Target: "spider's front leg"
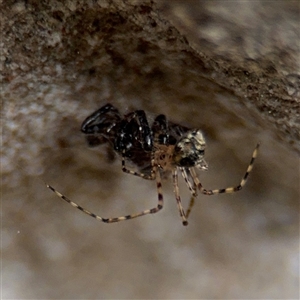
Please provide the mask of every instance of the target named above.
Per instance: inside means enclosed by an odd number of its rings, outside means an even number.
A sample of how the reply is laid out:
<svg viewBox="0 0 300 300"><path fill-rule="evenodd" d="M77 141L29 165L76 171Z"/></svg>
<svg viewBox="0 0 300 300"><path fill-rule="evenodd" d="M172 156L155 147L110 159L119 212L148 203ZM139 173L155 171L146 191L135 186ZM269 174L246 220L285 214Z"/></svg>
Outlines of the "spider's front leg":
<svg viewBox="0 0 300 300"><path fill-rule="evenodd" d="M220 189L210 190L204 189L198 178L194 168L190 168L191 174L192 177L195 184L202 194L209 195L211 195L223 193L233 193L238 191L242 189L246 183L247 180L249 175L253 168L253 165L258 153L258 149L260 145L259 142L253 152L253 153L245 174L241 181L237 186Z"/></svg>
<svg viewBox="0 0 300 300"><path fill-rule="evenodd" d="M177 205L180 215L182 219L182 224L185 226L189 225L188 224L188 223L184 210L182 206L181 199L179 194L178 177L177 168L175 168L172 173L173 179L174 190L177 203Z"/></svg>
<svg viewBox="0 0 300 300"><path fill-rule="evenodd" d="M179 168L186 183L188 187L191 194L191 196L188 208L186 211L186 219L188 219L195 202L195 200L198 194L197 193L197 187L194 182L191 175L190 170L189 168ZM192 179L192 183L191 181Z"/></svg>

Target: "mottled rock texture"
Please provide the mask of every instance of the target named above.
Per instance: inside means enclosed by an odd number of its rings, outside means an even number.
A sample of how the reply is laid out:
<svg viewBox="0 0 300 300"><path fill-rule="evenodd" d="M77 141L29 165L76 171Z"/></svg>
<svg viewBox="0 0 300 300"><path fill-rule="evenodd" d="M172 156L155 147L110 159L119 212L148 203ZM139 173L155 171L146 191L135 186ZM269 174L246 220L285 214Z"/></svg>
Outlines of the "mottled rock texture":
<svg viewBox="0 0 300 300"><path fill-rule="evenodd" d="M146 299L255 298L299 298L299 77L299 1L157 1L32 1L1 1L1 117L2 137L1 160L2 196L2 298L85 299L142 298ZM163 182L166 206L159 214L110 225L100 223L66 204L44 186L45 181L76 202L104 217L114 217L154 207L157 200L155 183L121 173L120 159L108 158L105 147L89 149L79 129L84 118L107 102L114 104L123 113L136 109L145 109L151 123L156 114L165 113L170 120L191 127L202 128L207 140L206 157L210 170L199 174L203 185L208 188L221 188L237 184L244 173L257 140L261 142L260 154L245 189L233 195L199 196L190 217L190 225L183 228L176 206L171 179ZM188 190L182 181L180 189L186 207L189 197Z"/></svg>

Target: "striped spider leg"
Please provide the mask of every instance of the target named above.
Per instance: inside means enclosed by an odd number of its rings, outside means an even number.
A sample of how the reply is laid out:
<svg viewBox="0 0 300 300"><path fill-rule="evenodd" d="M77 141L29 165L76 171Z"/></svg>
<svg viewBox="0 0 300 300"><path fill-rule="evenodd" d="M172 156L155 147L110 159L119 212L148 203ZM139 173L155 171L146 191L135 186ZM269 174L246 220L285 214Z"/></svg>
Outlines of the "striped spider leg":
<svg viewBox="0 0 300 300"><path fill-rule="evenodd" d="M190 170L185 168L180 168L181 173L188 187L191 194L191 196L188 208L186 211L186 218L188 219L189 216L194 205L196 197L198 196L197 191L197 187L192 178L191 177ZM191 181L192 179L192 183Z"/></svg>
<svg viewBox="0 0 300 300"><path fill-rule="evenodd" d="M65 201L70 204L74 207L82 211L88 215L96 219L105 223L112 223L131 219L149 214L152 214L157 212L163 208L163 198L161 180L159 171L157 171L157 167L153 167L153 174L155 174L155 178L149 177L149 175L147 175L133 171L127 170L128 173L138 176L145 179L155 179L156 177L156 183L158 194L158 202L157 207L150 209L134 214L127 215L119 217L109 218L104 218L100 216L95 214L79 205L60 193L51 186L48 184L45 185L50 189L58 196Z"/></svg>
<svg viewBox="0 0 300 300"><path fill-rule="evenodd" d="M201 193L205 195L212 195L224 193L233 193L238 191L242 189L246 183L249 175L253 168L254 161L257 156L260 144L258 143L253 152L251 159L244 176L241 181L237 186L220 189L210 190L204 189L197 176L195 169L197 166L190 168L180 168L183 177L192 195L190 201L188 208L186 212L186 218L188 218L194 204L195 199L197 196L197 187ZM207 170L207 167L201 169Z"/></svg>
<svg viewBox="0 0 300 300"><path fill-rule="evenodd" d="M177 167L174 163L173 159L175 146L177 144L178 138L188 129L178 125L173 126L169 123L164 115L160 115L156 117L152 126L152 130L154 134L154 145L156 149L155 154L155 162L160 166L163 173L168 174L171 170L175 196L178 210L184 226L187 226L188 224L186 215L182 205L181 198L179 192Z"/></svg>
<svg viewBox="0 0 300 300"><path fill-rule="evenodd" d="M253 165L256 158L258 154L258 149L260 145L260 143L258 143L255 148L252 155L251 159L244 176L243 177L238 185L234 187L230 187L219 189L210 190L204 189L198 178L194 168L190 168L190 173L193 179L194 184L195 184L201 193L205 195L212 195L224 193L233 193L238 191L242 189L246 183L249 175L253 168Z"/></svg>
<svg viewBox="0 0 300 300"><path fill-rule="evenodd" d="M245 174L238 186L220 189L210 190L204 189L201 183L196 174L195 168L203 170L207 170L208 166L204 158L204 153L206 144L203 136L200 130L193 130L188 132L178 141L174 150L174 161L179 168L186 183L192 195L187 212L186 213L186 218L188 217L194 204L194 201L197 196L197 192L196 188L203 194L207 195L211 195L223 193L233 193L241 190L246 183L249 175L253 168L254 161L257 156L260 144L258 143L253 152L250 162L248 166Z"/></svg>

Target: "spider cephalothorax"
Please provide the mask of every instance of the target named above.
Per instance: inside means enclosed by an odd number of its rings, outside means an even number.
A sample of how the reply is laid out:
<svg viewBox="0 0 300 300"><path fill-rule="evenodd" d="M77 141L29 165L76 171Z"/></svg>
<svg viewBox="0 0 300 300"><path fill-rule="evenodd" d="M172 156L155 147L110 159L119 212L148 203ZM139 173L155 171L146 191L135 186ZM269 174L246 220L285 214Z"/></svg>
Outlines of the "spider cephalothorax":
<svg viewBox="0 0 300 300"><path fill-rule="evenodd" d="M245 184L249 174L253 168L253 164L258 152L259 143L257 144L245 174L238 186L222 189L208 190L203 188L198 177L195 169L207 170L208 166L204 158L204 153L206 145L204 137L201 130L193 130L183 126L167 121L165 115L158 115L150 128L144 110L137 110L122 116L116 108L110 104L106 104L84 120L81 127L82 132L87 135L87 141L90 146L97 146L107 142L121 157L122 161L122 171L146 179L155 180L158 192L158 202L157 207L134 214L113 218L103 218L89 211L75 203L57 191L49 185L46 186L53 191L64 200L87 214L106 223L122 221L157 212L163 208L163 199L161 179L161 174L165 177L172 172L172 177L175 196L182 221L184 226L188 224L187 220L198 191L206 195L210 195L224 193L232 193L240 190ZM192 195L192 197L186 213L182 207L178 184L178 171L181 173ZM137 170L131 170L126 167L126 161L130 161L136 166Z"/></svg>
<svg viewBox="0 0 300 300"><path fill-rule="evenodd" d="M203 170L207 170L208 166L204 159L205 148L206 144L202 132L199 130L194 130L187 132L187 134L178 141L175 147L174 152L173 158L176 165L180 167L190 168L191 167L196 167Z"/></svg>

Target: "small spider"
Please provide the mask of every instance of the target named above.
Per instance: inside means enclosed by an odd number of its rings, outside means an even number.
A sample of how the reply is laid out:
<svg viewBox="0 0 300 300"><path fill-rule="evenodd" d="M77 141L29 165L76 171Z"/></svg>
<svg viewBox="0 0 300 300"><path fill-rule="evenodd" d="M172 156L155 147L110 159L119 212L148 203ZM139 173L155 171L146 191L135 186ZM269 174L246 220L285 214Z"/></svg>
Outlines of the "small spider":
<svg viewBox="0 0 300 300"><path fill-rule="evenodd" d="M122 117L117 109L110 104L106 104L84 120L81 127L81 131L87 135L87 141L90 146L95 146L107 143L121 156L122 162L122 171L146 179L152 180L156 179L156 184L158 192L158 203L156 207L134 214L112 218L103 218L85 209L72 201L47 184L47 187L68 203L92 217L106 223L111 223L131 219L160 211L163 207L163 196L162 191L161 176L165 177L171 173L173 181L175 195L179 212L184 226L188 225L187 219L190 213L197 195L197 190L206 195L211 195L223 193L231 193L236 192L242 189L246 182L249 174L252 170L254 161L257 156L259 146L258 142L253 154L245 174L240 183L235 187L211 190L204 189L197 176L196 169L207 170L208 166L204 158L205 149L206 145L204 137L201 131L197 129L192 130L186 127L167 121L165 115L157 115L150 129L144 110L137 110ZM179 193L178 180L178 171L181 173L192 195L189 206L186 212L183 209ZM129 170L126 166L127 161L129 161L138 167L138 171Z"/></svg>

